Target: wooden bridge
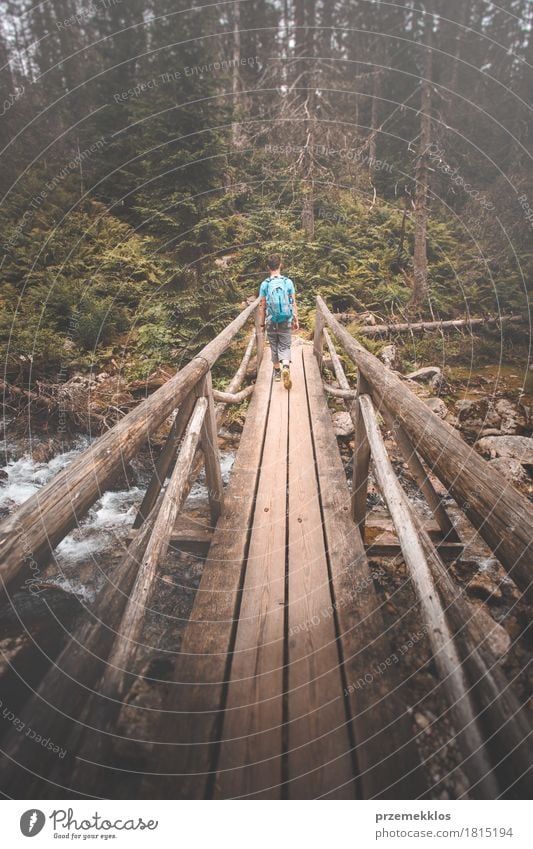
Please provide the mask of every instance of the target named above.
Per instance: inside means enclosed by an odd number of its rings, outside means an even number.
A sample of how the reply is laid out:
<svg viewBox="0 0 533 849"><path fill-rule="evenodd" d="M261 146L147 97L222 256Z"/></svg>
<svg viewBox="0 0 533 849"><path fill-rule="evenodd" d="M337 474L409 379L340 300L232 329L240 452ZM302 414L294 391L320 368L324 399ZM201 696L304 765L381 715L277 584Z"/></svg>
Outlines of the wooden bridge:
<svg viewBox="0 0 533 849"><path fill-rule="evenodd" d="M1 573L6 594L31 644L3 677L2 793L13 798L111 797L194 798L431 798L432 789L412 713L409 686L392 660L398 648L386 623L368 558L401 554L416 596L420 623L428 637L472 798L525 797L531 793L530 723L491 650L486 623L462 595L446 565L462 553L462 542L427 471L438 477L528 600L532 599L533 507L370 353L346 332L318 297L314 345L297 340L293 350L291 393L273 381L254 302L193 360L0 525ZM52 551L102 493L113 476L176 409L171 430L137 518L132 539L120 563L111 569L94 606L78 605L73 625L64 607L45 602L45 625L26 618L23 585L38 589L40 570ZM151 678L152 701L132 698L140 672L137 660L143 624L179 514L203 456L213 529L201 581L180 647L165 673ZM351 493L333 430L322 377L324 344L337 384L356 427ZM251 400L228 489L223 489L217 445L220 405L250 396ZM377 421L380 413L434 515L437 531L429 531L413 508L395 474ZM237 374L224 394L212 390L211 367L255 314L256 326ZM397 535L378 539L366 529L369 458ZM350 389L333 337L358 368L357 390ZM256 385L240 390L255 341L257 352Z"/></svg>

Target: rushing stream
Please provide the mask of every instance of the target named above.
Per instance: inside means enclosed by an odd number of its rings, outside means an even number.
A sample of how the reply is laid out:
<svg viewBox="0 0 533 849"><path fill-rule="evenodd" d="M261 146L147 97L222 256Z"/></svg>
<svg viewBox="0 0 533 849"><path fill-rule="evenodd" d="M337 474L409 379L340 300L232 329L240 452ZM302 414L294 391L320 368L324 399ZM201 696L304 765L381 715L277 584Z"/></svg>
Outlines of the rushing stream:
<svg viewBox="0 0 533 849"><path fill-rule="evenodd" d="M145 492L151 473L151 468L137 468L136 473L136 482L127 488L105 491L76 528L55 549L55 560L59 573L55 582L90 601L98 584L83 578L89 575L89 567L123 550L125 541ZM89 446L90 440L84 436L73 440L64 452L58 454L47 462L35 462L28 453L20 453L20 446L15 442L8 442L2 456L11 458L0 470L0 517L12 512L46 484ZM207 491L203 471L192 488L186 503L188 509L198 508L207 501ZM221 465L224 484L228 482L235 455L231 452L221 452Z"/></svg>

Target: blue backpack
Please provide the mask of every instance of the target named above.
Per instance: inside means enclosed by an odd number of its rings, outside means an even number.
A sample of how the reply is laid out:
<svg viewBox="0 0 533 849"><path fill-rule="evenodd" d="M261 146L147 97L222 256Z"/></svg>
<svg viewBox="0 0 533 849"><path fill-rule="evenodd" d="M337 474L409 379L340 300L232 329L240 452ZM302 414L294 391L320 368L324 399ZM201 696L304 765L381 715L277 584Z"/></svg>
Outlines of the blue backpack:
<svg viewBox="0 0 533 849"><path fill-rule="evenodd" d="M283 276L278 277L271 277L266 280L267 286L266 302L269 309L270 320L275 323L291 321L293 317L293 310L289 292L289 279Z"/></svg>

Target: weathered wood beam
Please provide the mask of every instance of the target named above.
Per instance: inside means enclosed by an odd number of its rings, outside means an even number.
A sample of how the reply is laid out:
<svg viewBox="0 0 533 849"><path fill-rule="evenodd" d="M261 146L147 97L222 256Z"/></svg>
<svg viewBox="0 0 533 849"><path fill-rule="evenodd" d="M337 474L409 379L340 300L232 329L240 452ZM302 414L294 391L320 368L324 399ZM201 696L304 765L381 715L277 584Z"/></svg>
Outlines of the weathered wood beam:
<svg viewBox="0 0 533 849"><path fill-rule="evenodd" d="M468 776L482 798L497 799L499 790L477 721L475 708L471 701L460 658L437 591L418 532L411 514L411 508L393 470L377 423L375 410L370 397L363 394L358 401L372 453L377 481L394 523L404 556L421 609L434 657L453 717L460 750L466 755L464 766Z"/></svg>
<svg viewBox="0 0 533 849"><path fill-rule="evenodd" d="M365 526L367 510L367 499L370 458L370 448L360 406L360 396L369 391L369 386L363 375L359 371L357 390L357 398L355 405L354 424L355 428L352 482L351 509L352 519L358 526L362 539L364 539Z"/></svg>
<svg viewBox="0 0 533 849"><path fill-rule="evenodd" d="M322 368L324 339L323 332L325 324L323 316L320 310L318 308L316 312L313 346L313 349L320 371Z"/></svg>
<svg viewBox="0 0 533 849"><path fill-rule="evenodd" d="M223 510L224 490L221 472L220 459L218 444L218 428L214 403L211 373L209 371L201 385L200 391L207 404L206 411L201 430L201 442L204 459L206 480L212 525L215 526Z"/></svg>
<svg viewBox="0 0 533 849"><path fill-rule="evenodd" d="M103 492L117 470L131 459L142 444L181 403L194 386L209 370L257 308L260 299L256 299L210 343L170 380L133 410L26 502L0 525L0 579L5 588L19 583L31 572L38 575L41 562L71 529L76 526L89 508Z"/></svg>
<svg viewBox="0 0 533 849"><path fill-rule="evenodd" d="M228 404L239 404L251 396L254 390L254 385L249 385L239 392L233 393L213 389L213 396L215 401L219 402L224 406Z"/></svg>
<svg viewBox="0 0 533 849"><path fill-rule="evenodd" d="M328 325L370 384L374 399L387 408L400 423L417 447L417 451L432 471L448 489L518 586L529 599L533 601L533 506L508 481L464 442L456 430L429 410L427 406L406 387L404 383L356 340L335 319L321 297L317 298L318 312L322 312Z"/></svg>
<svg viewBox="0 0 533 849"><path fill-rule="evenodd" d="M129 596L103 678L98 690L102 696L119 701L123 698L134 673L134 664L146 609L153 594L159 562L166 554L177 517L183 503L186 485L208 408L208 401L204 396L196 400L195 406L185 433L174 468L168 484L162 495L162 500L152 531L141 560L133 588Z"/></svg>
<svg viewBox="0 0 533 849"><path fill-rule="evenodd" d="M264 351L264 342L265 332L260 319L260 312L257 308L255 315L255 338L257 358L257 372L259 372L259 367L260 367Z"/></svg>
<svg viewBox="0 0 533 849"><path fill-rule="evenodd" d="M85 614L52 665L20 712L20 719L29 727L35 728L43 738L49 737L57 745L67 750L68 758L59 761L56 754L39 746L13 728L7 734L2 746L4 757L0 762L0 783L9 789L15 798L56 797L63 781L67 788L71 770L72 758L78 747L79 737L84 727L80 719L88 698L105 669L123 613L132 589L140 562L152 531L161 501L161 496L121 560L111 569L93 607L86 609Z"/></svg>
<svg viewBox="0 0 533 849"><path fill-rule="evenodd" d="M444 536L447 541L457 543L461 542L454 525L450 518L427 473L407 434L398 421L392 417L388 410L382 407L380 411L388 428L396 442L405 461L413 477L424 496Z"/></svg>
<svg viewBox="0 0 533 849"><path fill-rule="evenodd" d="M179 444L193 410L196 397L192 390L179 407L164 446L156 462L155 469L133 524L133 529L138 529L151 511L175 461Z"/></svg>
<svg viewBox="0 0 533 849"><path fill-rule="evenodd" d="M357 391L349 389L340 389L332 386L324 382L323 386L326 393L334 397L339 398L345 401L354 401L357 397Z"/></svg>

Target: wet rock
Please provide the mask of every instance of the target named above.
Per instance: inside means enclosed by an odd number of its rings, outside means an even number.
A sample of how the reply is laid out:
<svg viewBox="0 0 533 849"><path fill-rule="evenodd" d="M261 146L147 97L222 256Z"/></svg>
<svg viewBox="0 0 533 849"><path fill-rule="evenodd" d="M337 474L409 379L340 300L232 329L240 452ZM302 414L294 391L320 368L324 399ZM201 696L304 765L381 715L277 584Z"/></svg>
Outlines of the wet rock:
<svg viewBox="0 0 533 849"><path fill-rule="evenodd" d="M387 368L391 369L395 366L397 359L397 350L395 345L391 344L384 347L380 354L380 358Z"/></svg>
<svg viewBox="0 0 533 849"><path fill-rule="evenodd" d="M505 656L511 647L512 639L510 635L506 629L495 621L482 603L472 603L474 610L474 614L478 625L485 636L485 640L484 645L491 649L493 653L497 658L501 658Z"/></svg>
<svg viewBox="0 0 533 849"><path fill-rule="evenodd" d="M474 446L478 452L491 458L506 457L517 460L523 465L533 465L533 438L521 436L493 436L491 437L485 437L477 441Z"/></svg>
<svg viewBox="0 0 533 849"><path fill-rule="evenodd" d="M488 461L488 464L499 472L509 481L515 485L525 485L530 482L529 477L523 466L518 460L508 457L500 457Z"/></svg>
<svg viewBox="0 0 533 849"><path fill-rule="evenodd" d="M8 472L0 468L0 483L8 480L9 478Z"/></svg>
<svg viewBox="0 0 533 849"><path fill-rule="evenodd" d="M522 410L515 404L507 399L503 398L497 401L495 406L497 414L500 416L501 422L500 428L503 433L511 435L515 434L520 430L526 428L526 419Z"/></svg>
<svg viewBox="0 0 533 849"><path fill-rule="evenodd" d="M429 381L429 384L433 391L438 395L446 394L450 392L451 388L441 372L431 377Z"/></svg>
<svg viewBox="0 0 533 849"><path fill-rule="evenodd" d="M487 572L479 572L472 577L467 586L468 592L473 595L484 600L502 600L502 591L491 575Z"/></svg>
<svg viewBox="0 0 533 849"><path fill-rule="evenodd" d="M448 410L446 405L442 399L436 397L432 398L425 399L426 406L441 419L445 419L448 414Z"/></svg>
<svg viewBox="0 0 533 849"><path fill-rule="evenodd" d="M354 426L350 414L346 412L338 412L333 415L333 426L335 434L338 438L345 439L349 439L354 433Z"/></svg>
<svg viewBox="0 0 533 849"><path fill-rule="evenodd" d="M428 729L431 724L431 720L427 716L420 712L415 712L414 717L415 721L418 727L424 730Z"/></svg>
<svg viewBox="0 0 533 849"><path fill-rule="evenodd" d="M406 379L413 380L428 381L438 376L442 376L442 371L439 367L433 366L429 366L417 370L406 375Z"/></svg>
<svg viewBox="0 0 533 849"><path fill-rule="evenodd" d="M38 464L42 464L47 463L60 451L60 447L56 440L51 439L32 445L31 454L33 461Z"/></svg>

